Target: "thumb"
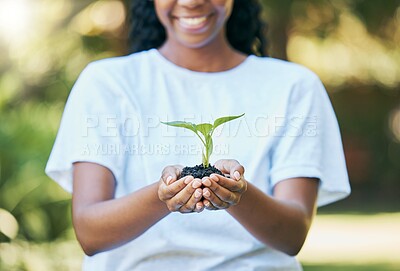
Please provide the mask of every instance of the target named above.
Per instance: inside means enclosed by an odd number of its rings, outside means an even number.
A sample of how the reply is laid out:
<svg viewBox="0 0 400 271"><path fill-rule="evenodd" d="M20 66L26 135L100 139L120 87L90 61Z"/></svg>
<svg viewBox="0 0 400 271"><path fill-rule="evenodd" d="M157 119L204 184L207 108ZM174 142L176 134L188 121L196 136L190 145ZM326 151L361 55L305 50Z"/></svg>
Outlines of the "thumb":
<svg viewBox="0 0 400 271"><path fill-rule="evenodd" d="M161 177L164 183L168 185L174 182L179 178L182 168L182 166L168 166L166 167L165 167L162 173L162 175Z"/></svg>
<svg viewBox="0 0 400 271"><path fill-rule="evenodd" d="M239 180L244 173L244 168L237 160L231 159L220 159L222 160L218 160L215 164L215 167L219 169L222 173L227 174L228 174L233 178L237 180Z"/></svg>
<svg viewBox="0 0 400 271"><path fill-rule="evenodd" d="M245 171L243 166L238 163L236 164L238 165L236 165L231 169L230 174L232 177L233 178L237 180L237 181L240 180L244 173L244 171Z"/></svg>

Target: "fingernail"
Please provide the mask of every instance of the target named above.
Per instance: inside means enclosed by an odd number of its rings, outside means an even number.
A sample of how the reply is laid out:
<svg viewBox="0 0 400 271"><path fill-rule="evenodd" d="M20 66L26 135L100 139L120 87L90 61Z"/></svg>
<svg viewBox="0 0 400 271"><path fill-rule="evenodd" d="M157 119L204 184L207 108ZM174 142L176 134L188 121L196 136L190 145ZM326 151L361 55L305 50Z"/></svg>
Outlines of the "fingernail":
<svg viewBox="0 0 400 271"><path fill-rule="evenodd" d="M193 188L197 188L201 186L201 182L200 182L197 180L193 182L192 186Z"/></svg>
<svg viewBox="0 0 400 271"><path fill-rule="evenodd" d="M187 184L189 184L191 181L192 180L190 176L186 176L188 177L185 177L184 183Z"/></svg>
<svg viewBox="0 0 400 271"><path fill-rule="evenodd" d="M170 184L171 179L172 181L172 176L168 176L166 180L166 183L169 184Z"/></svg>
<svg viewBox="0 0 400 271"><path fill-rule="evenodd" d="M201 196L201 192L197 190L195 192L195 197L198 198Z"/></svg>
<svg viewBox="0 0 400 271"><path fill-rule="evenodd" d="M207 190L202 194L206 197L210 197L210 192Z"/></svg>
<svg viewBox="0 0 400 271"><path fill-rule="evenodd" d="M218 182L219 179L218 178L215 174L211 174L210 177L212 179L217 182Z"/></svg>
<svg viewBox="0 0 400 271"><path fill-rule="evenodd" d="M197 203L196 206L196 208L199 212L201 210L203 206L202 205L201 203Z"/></svg>
<svg viewBox="0 0 400 271"><path fill-rule="evenodd" d="M206 178L201 182L206 186L210 186L211 185L211 181L207 178Z"/></svg>
<svg viewBox="0 0 400 271"><path fill-rule="evenodd" d="M240 180L241 175L240 174L238 171L235 171L234 174L233 174L236 180Z"/></svg>

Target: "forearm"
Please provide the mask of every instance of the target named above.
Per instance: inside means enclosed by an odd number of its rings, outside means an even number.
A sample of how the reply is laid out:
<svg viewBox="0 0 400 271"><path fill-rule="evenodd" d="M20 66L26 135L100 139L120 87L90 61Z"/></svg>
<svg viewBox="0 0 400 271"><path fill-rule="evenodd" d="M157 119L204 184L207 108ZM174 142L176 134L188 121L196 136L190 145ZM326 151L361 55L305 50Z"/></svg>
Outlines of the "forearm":
<svg viewBox="0 0 400 271"><path fill-rule="evenodd" d="M243 195L238 205L232 206L226 210L237 220L254 236L262 242L290 255L297 255L303 244L310 226L313 214L308 214L306 210L297 203L278 199L267 195L250 183L248 183L248 190Z"/></svg>
<svg viewBox="0 0 400 271"><path fill-rule="evenodd" d="M73 211L73 220L76 233L79 240L86 254L91 255L123 244L139 236L157 222L167 215L169 211L165 204L159 200L157 193L158 189L158 183L154 183L126 196L121 198L104 201L81 207Z"/></svg>

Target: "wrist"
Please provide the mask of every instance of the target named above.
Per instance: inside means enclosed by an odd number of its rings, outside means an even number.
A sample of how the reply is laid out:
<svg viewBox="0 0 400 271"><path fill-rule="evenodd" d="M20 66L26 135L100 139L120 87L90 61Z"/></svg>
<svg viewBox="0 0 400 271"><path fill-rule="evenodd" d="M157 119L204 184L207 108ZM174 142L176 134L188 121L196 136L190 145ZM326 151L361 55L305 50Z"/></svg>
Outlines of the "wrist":
<svg viewBox="0 0 400 271"><path fill-rule="evenodd" d="M233 215L239 212L251 212L252 206L253 203L254 205L253 199L255 195L252 196L253 192L253 187L247 180L243 179L244 183L244 189L241 195L239 201L235 204L229 207L227 210L231 215ZM249 207L251 208L249 210L248 206Z"/></svg>
<svg viewBox="0 0 400 271"><path fill-rule="evenodd" d="M163 201L160 196L159 192L160 182L162 182L162 180L161 180L157 182L156 182L151 185L155 193L154 202L155 206L157 206L157 210L158 209L162 212L163 216L165 216L172 212L168 209L166 202Z"/></svg>

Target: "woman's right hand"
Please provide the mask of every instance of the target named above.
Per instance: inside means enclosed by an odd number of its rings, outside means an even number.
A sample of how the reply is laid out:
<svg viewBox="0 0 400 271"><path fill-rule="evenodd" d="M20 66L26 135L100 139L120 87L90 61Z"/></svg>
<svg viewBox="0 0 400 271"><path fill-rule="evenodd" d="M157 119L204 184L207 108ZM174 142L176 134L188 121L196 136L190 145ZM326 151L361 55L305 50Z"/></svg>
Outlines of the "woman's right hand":
<svg viewBox="0 0 400 271"><path fill-rule="evenodd" d="M159 183L158 195L160 200L164 202L167 206L170 211L174 212L178 211L182 213L199 212L204 211L204 205L202 201L202 189L200 188L202 184L200 179L195 179L191 176L187 176L179 179L183 166L178 165L164 167Z"/></svg>

